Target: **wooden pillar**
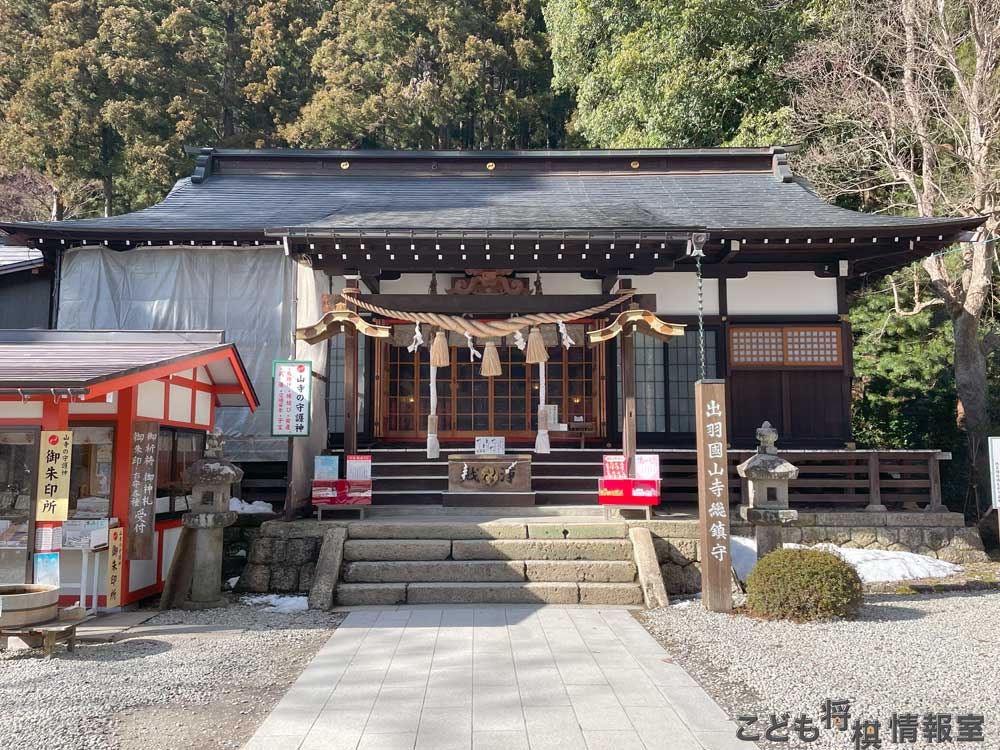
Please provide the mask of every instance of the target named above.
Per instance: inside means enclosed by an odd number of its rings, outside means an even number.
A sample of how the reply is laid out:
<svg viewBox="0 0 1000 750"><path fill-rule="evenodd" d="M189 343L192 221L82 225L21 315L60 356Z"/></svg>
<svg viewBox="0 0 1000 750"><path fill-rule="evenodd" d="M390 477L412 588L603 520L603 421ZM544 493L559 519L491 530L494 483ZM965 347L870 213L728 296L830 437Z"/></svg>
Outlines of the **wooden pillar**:
<svg viewBox="0 0 1000 750"><path fill-rule="evenodd" d="M112 491L111 504L112 516L117 517L124 530L123 534L128 534L128 513L130 505L131 481L131 469L133 457L133 428L136 417L138 397L138 385L117 391L117 410L113 452ZM120 605L129 603L130 562L124 559L124 551L118 561L121 566L119 578L120 584Z"/></svg>
<svg viewBox="0 0 1000 750"><path fill-rule="evenodd" d="M357 454L358 420L358 334L356 328L351 325L346 325L344 335L344 447L345 455ZM358 275L345 275L346 288L358 289L359 279ZM349 310L354 308L349 304Z"/></svg>
<svg viewBox="0 0 1000 750"><path fill-rule="evenodd" d="M932 512L939 512L943 510L941 485L939 467L939 457L937 453L929 455L928 460L929 496L929 503L926 510Z"/></svg>
<svg viewBox="0 0 1000 750"><path fill-rule="evenodd" d="M730 512L726 402L725 383L720 379L697 380L695 386L696 435L702 595L703 606L711 612L732 612L732 568L730 544Z"/></svg>
<svg viewBox="0 0 1000 750"><path fill-rule="evenodd" d="M869 503L865 510L872 512L879 512L887 510L886 506L882 504L881 499L880 474L880 465L878 452L874 450L869 452L868 459L869 489Z"/></svg>
<svg viewBox="0 0 1000 750"><path fill-rule="evenodd" d="M634 326L630 325L622 333L622 364L623 424L622 432L623 440L623 452L626 458L629 477L635 478L636 436L636 407L635 382Z"/></svg>
<svg viewBox="0 0 1000 750"><path fill-rule="evenodd" d="M629 325L621 332L622 352L621 370L622 374L622 403L620 407L623 419L622 428L623 452L626 458L628 475L631 479L635 477L635 462L637 438L636 433L635 359L634 339L635 331L635 325ZM619 284L619 290L632 289L631 279L620 279ZM629 307L635 308L634 304Z"/></svg>
<svg viewBox="0 0 1000 750"><path fill-rule="evenodd" d="M69 399L60 395L57 402L50 397L43 397L42 429L48 431L64 431L69 429Z"/></svg>
<svg viewBox="0 0 1000 750"><path fill-rule="evenodd" d="M296 439L292 437L287 437L286 479L286 490L283 511L283 518L287 521L294 520L297 514L295 483L293 478L295 461L294 456Z"/></svg>

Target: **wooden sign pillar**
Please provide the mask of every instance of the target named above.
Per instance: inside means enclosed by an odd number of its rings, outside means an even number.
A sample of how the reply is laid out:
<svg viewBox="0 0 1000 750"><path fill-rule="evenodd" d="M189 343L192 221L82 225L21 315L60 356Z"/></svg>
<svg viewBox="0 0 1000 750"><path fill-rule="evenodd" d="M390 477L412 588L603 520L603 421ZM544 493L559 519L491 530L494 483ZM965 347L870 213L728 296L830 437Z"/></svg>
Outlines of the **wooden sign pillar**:
<svg viewBox="0 0 1000 750"><path fill-rule="evenodd" d="M696 437L700 534L700 552L703 605L711 612L732 612L732 563L730 550L729 483L727 446L725 385L723 380L701 380L695 383Z"/></svg>
<svg viewBox="0 0 1000 750"><path fill-rule="evenodd" d="M623 452L625 456L627 465L627 474L629 478L635 478L636 448L637 441L636 424L635 360L634 340L635 332L635 324L630 324L623 329L621 335L621 353L622 357L621 366L622 380L623 426L622 430L623 444ZM624 279L619 282L619 289L631 289L631 280Z"/></svg>
<svg viewBox="0 0 1000 750"><path fill-rule="evenodd" d="M345 455L352 455L357 453L358 420L358 333L356 327L352 325L346 325L344 333L344 449ZM358 289L359 276L345 276L347 288ZM349 309L354 307L349 304Z"/></svg>
<svg viewBox="0 0 1000 750"><path fill-rule="evenodd" d="M634 326L630 326L621 333L622 368L623 422L623 452L626 458L628 477L635 478L636 446L636 405L635 382Z"/></svg>

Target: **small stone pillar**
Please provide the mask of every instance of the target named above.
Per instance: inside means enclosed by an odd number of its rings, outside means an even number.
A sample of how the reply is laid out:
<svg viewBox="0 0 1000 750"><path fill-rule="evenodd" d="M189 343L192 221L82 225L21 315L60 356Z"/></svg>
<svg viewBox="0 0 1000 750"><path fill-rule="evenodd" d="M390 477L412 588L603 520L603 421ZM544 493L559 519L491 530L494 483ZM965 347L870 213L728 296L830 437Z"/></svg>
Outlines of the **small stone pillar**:
<svg viewBox="0 0 1000 750"><path fill-rule="evenodd" d="M736 468L739 476L747 480L748 497L740 508L740 516L754 526L758 560L771 551L782 548L782 526L797 520L797 511L789 509L788 490L789 481L798 477L799 469L777 455L775 444L779 435L766 420L756 432L759 445L757 453Z"/></svg>
<svg viewBox="0 0 1000 750"><path fill-rule="evenodd" d="M229 501L232 484L241 481L243 470L221 457L222 438L217 433L206 437L205 457L191 464L183 473L184 480L192 485L191 511L183 515L182 524L193 532L193 565L190 594L183 606L189 610L225 606L226 602L221 596L222 582L223 529L235 523L238 514L229 510Z"/></svg>

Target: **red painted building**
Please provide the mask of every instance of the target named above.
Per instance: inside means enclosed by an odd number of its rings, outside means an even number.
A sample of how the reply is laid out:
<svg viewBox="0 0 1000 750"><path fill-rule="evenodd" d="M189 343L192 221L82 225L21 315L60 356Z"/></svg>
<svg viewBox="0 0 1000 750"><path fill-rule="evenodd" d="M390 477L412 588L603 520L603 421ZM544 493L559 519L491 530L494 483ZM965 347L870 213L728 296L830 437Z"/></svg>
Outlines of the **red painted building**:
<svg viewBox="0 0 1000 750"><path fill-rule="evenodd" d="M203 454L206 434L213 429L218 407L257 408L258 401L235 346L224 342L221 332L115 331L0 331L0 583L30 582L38 578L35 563L40 544L59 553L59 576L64 604L78 600L84 552L74 536L75 528L98 529L107 522L121 528L119 592L112 591L112 604L125 605L161 591L180 531L180 517L189 507L180 472ZM64 520L45 521L42 500L46 484L38 480L50 432L71 432L67 495ZM105 605L116 548L90 555L100 568L96 577L100 605ZM135 443L150 434L148 475L152 478L149 492L137 492L134 467L145 457L137 455ZM147 536L146 553L129 557L137 527Z"/></svg>

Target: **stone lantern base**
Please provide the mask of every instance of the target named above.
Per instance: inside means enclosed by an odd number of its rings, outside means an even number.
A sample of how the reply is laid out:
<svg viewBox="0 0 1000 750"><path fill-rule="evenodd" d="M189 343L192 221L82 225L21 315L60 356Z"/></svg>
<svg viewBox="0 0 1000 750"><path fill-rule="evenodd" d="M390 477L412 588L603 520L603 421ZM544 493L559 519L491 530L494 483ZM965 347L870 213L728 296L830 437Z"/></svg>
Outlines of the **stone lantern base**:
<svg viewBox="0 0 1000 750"><path fill-rule="evenodd" d="M184 514L182 521L184 527L191 530L193 537L191 589L189 595L181 604L182 609L196 610L227 606L228 602L221 596L222 580L223 529L237 522L237 512L197 512Z"/></svg>

